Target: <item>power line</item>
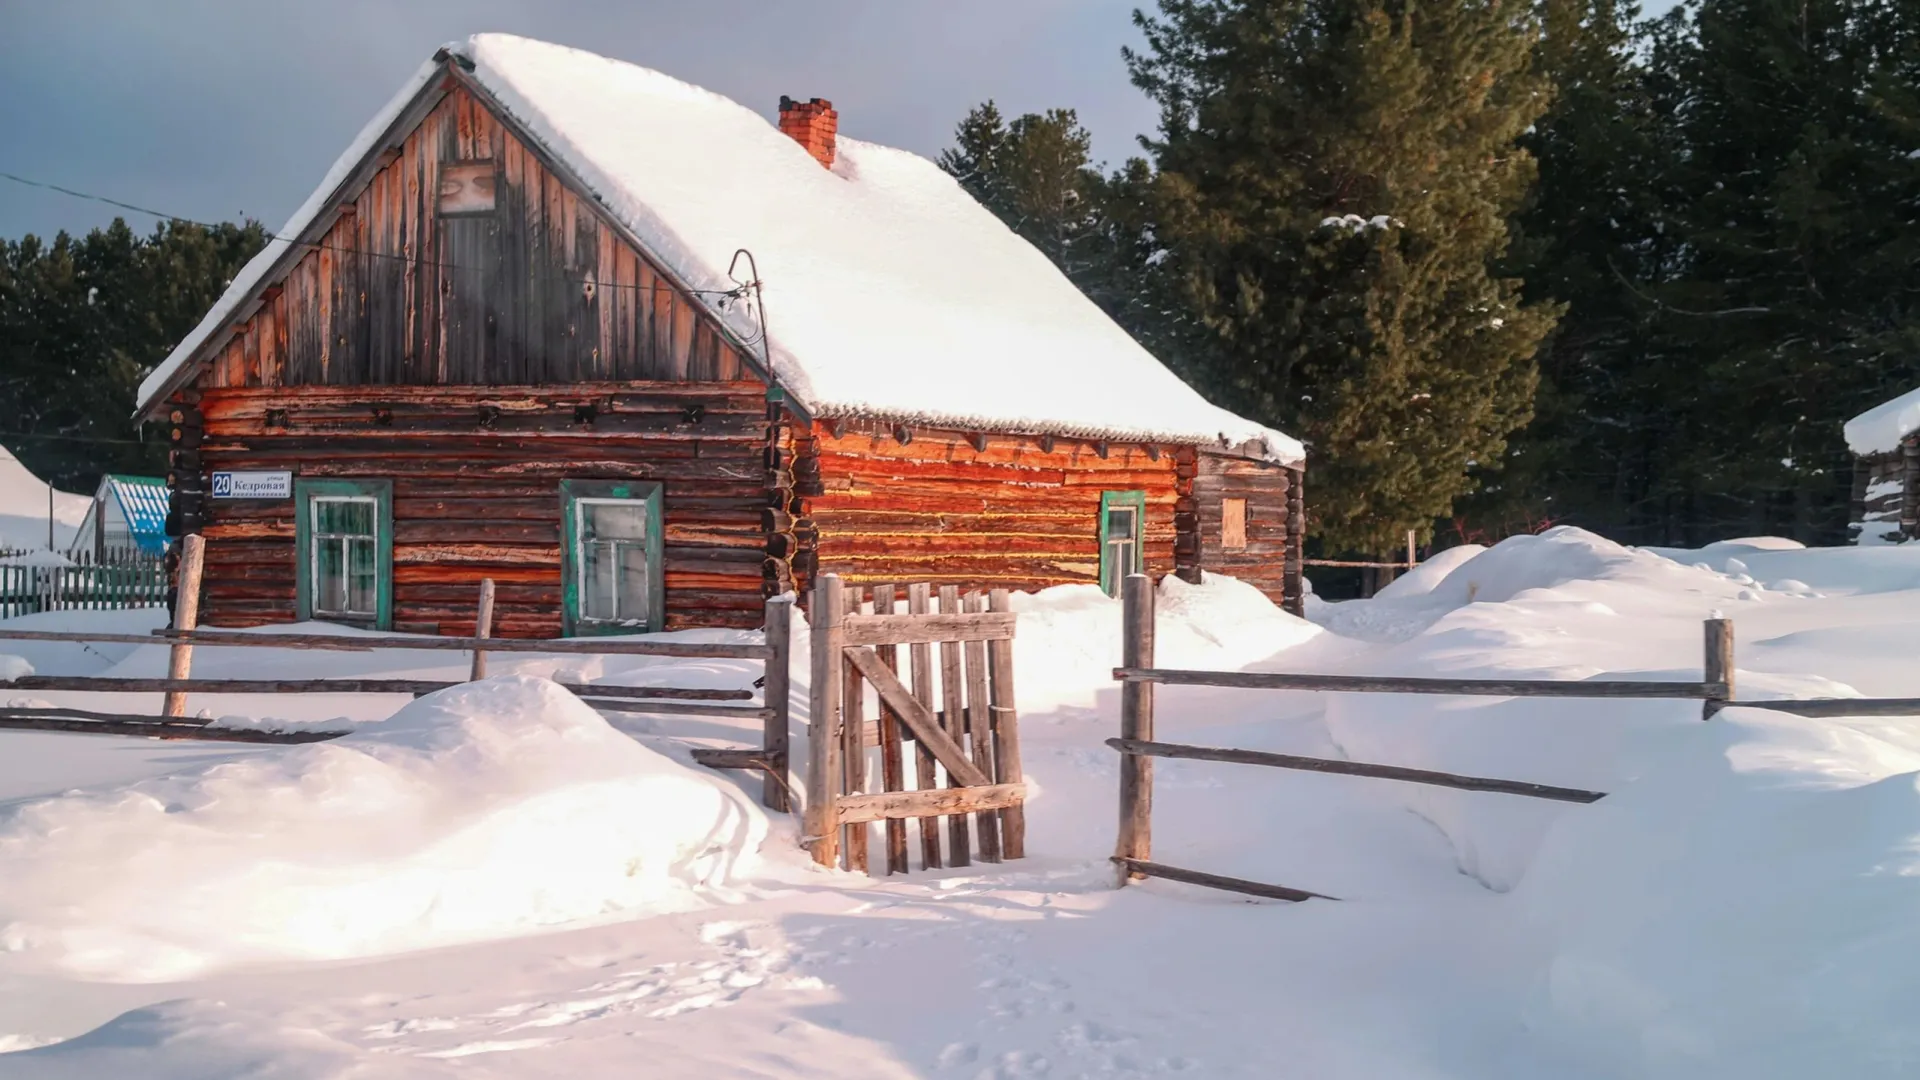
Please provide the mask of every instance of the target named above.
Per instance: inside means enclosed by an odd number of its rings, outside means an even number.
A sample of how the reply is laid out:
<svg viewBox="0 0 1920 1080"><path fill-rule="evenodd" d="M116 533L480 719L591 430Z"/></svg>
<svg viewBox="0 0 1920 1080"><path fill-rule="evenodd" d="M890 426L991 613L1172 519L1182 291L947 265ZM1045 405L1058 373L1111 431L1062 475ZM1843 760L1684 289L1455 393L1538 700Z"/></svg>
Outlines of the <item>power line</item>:
<svg viewBox="0 0 1920 1080"><path fill-rule="evenodd" d="M92 201L169 221L184 223L208 230L217 230L223 226L176 214L171 214L104 196L31 179L0 169L0 177L22 185L56 192L83 200ZM492 268L465 266L435 261L418 260L407 255L348 247L316 241L307 241L266 232L268 240L311 249L374 258L387 259L449 271L481 272ZM667 284L639 285L564 276L556 279L574 285L591 285L595 288L627 289L642 292L678 294L682 292L722 298L722 308L726 301L745 299L752 290L752 283L743 283L731 289L679 289Z"/></svg>

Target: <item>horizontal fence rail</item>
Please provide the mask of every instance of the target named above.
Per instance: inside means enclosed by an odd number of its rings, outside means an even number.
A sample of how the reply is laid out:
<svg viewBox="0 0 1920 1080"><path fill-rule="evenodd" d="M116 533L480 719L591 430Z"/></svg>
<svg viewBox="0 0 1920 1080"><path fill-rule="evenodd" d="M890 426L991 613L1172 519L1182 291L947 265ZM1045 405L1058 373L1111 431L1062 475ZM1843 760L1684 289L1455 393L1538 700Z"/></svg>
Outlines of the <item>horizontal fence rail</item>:
<svg viewBox="0 0 1920 1080"><path fill-rule="evenodd" d="M1726 683L1662 681L1472 679L1246 672L1121 667L1112 672L1116 681L1254 689L1520 697L1724 699L1730 690Z"/></svg>
<svg viewBox="0 0 1920 1080"><path fill-rule="evenodd" d="M1468 776L1437 771L1256 751L1195 746L1114 738L1105 741L1108 746L1123 753L1173 759L1191 759L1257 765L1330 774L1359 776L1419 783L1457 789L1511 794L1574 803L1593 803L1605 797L1605 793L1508 780Z"/></svg>
<svg viewBox="0 0 1920 1080"><path fill-rule="evenodd" d="M1154 877L1280 900L1333 899L1324 894L1165 865L1151 860L1153 758L1177 758L1246 764L1586 804L1605 798L1603 792L1389 765L1276 753L1160 742L1154 739L1155 687L1161 684L1267 690L1531 697L1701 700L1703 720L1730 704L1734 691L1732 622L1715 617L1704 623L1703 677L1696 681L1466 679L1161 669L1154 666L1155 624L1153 581L1145 575L1131 575L1124 582L1122 665L1112 673L1121 688L1121 736L1106 743L1120 753L1120 827L1113 858L1121 887L1133 879Z"/></svg>
<svg viewBox="0 0 1920 1080"><path fill-rule="evenodd" d="M17 641L166 645L169 649L168 676L161 678L26 676L0 682L0 689L164 694L160 717L34 705L0 708L0 728L265 743L315 742L343 736L346 730L234 728L186 717L186 694L428 694L463 684L457 681L395 678L191 679L191 656L195 646L365 652L381 649L472 653L469 682L486 677L488 654L615 655L762 661L762 704L752 705L753 690L559 683L598 710L740 719L760 722L762 746L735 755L767 773L762 799L769 808L784 812L791 808L788 778L789 658L792 596L768 599L763 642L716 643L614 638L550 640L490 636L494 582L489 578L480 583L475 637L253 633L195 629L204 547L201 537L190 535L181 541L180 602L173 614L176 628L141 634L107 631L47 631L0 627L0 642ZM165 602L165 572L159 575L160 596Z"/></svg>

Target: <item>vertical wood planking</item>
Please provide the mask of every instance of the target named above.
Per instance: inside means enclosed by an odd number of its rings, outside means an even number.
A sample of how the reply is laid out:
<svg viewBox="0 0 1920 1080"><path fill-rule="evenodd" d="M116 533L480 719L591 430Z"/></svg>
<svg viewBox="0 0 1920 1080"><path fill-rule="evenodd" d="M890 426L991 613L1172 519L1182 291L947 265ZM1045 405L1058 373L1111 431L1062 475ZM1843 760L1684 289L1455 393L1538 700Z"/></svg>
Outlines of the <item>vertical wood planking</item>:
<svg viewBox="0 0 1920 1080"><path fill-rule="evenodd" d="M763 749L770 771L763 781L763 805L778 812L790 812L791 806L787 783L790 775L791 633L792 597L783 595L768 599L765 608L765 637L774 654L765 663L763 691L764 703L770 714L764 722Z"/></svg>
<svg viewBox="0 0 1920 1080"><path fill-rule="evenodd" d="M1012 640L1001 639L987 644L990 676L990 702L996 779L1000 784L1024 783L1017 718ZM1014 805L1000 811L1003 858L1010 860L1024 858L1025 823L1023 805ZM989 595L989 611L1011 614L1010 594L1007 589L993 589Z"/></svg>
<svg viewBox="0 0 1920 1080"><path fill-rule="evenodd" d="M844 603L842 584L837 574L823 574L816 579L810 609L812 623L809 728L809 761L805 829L816 864L831 868L839 864L839 826L836 805L839 783L838 732L841 710L841 622Z"/></svg>
<svg viewBox="0 0 1920 1080"><path fill-rule="evenodd" d="M869 763L865 740L865 681L853 664L842 657L841 666L844 680L841 705L843 718L842 731L843 793L851 795L866 792ZM870 823L862 822L846 826L844 841L847 869L864 873L869 870L869 845ZM845 611L850 614L860 613L863 590L858 586L845 590Z"/></svg>
<svg viewBox="0 0 1920 1080"><path fill-rule="evenodd" d="M962 748L966 746L962 656L960 642L940 642L940 678L942 697L942 725L947 732ZM966 814L954 814L948 819L951 866L958 867L971 865L971 848ZM957 585L942 585L939 590L940 608L942 614L959 614L961 610ZM964 786L949 776L948 787Z"/></svg>
<svg viewBox="0 0 1920 1080"><path fill-rule="evenodd" d="M1118 858L1151 861L1152 757L1123 752L1120 763L1119 830L1115 853ZM1153 579L1145 574L1128 575L1123 584L1123 667L1152 668L1155 649L1155 600ZM1128 680L1121 685L1120 735L1123 739L1152 741L1154 737L1154 683ZM1122 886L1137 877L1124 864L1118 868L1118 884Z"/></svg>
<svg viewBox="0 0 1920 1080"><path fill-rule="evenodd" d="M931 643L917 642L909 646L913 696L932 714L937 712L934 687ZM923 869L937 869L942 867L942 855L939 831L940 818L930 816L917 819L922 849ZM920 790L932 790L938 783L935 757L927 748L916 740L916 787ZM925 582L908 586L908 609L910 614L919 615L929 614L931 607L931 586Z"/></svg>
<svg viewBox="0 0 1920 1080"><path fill-rule="evenodd" d="M966 675L966 714L973 763L987 776L989 783L998 783L992 740L987 650L985 641L967 641L963 646ZM1002 860L998 810L982 810L974 814L981 860L995 864ZM985 612L986 598L977 592L970 592L963 599L963 609L969 613Z"/></svg>
<svg viewBox="0 0 1920 1080"><path fill-rule="evenodd" d="M889 792L905 791L901 724L895 711L883 701L879 705L879 744L883 790ZM888 874L908 872L910 868L907 857L907 828L905 819L889 818L885 822ZM874 586L874 614L893 615L896 609L896 586L889 584ZM898 672L898 647L893 645L875 646L877 658L889 669Z"/></svg>

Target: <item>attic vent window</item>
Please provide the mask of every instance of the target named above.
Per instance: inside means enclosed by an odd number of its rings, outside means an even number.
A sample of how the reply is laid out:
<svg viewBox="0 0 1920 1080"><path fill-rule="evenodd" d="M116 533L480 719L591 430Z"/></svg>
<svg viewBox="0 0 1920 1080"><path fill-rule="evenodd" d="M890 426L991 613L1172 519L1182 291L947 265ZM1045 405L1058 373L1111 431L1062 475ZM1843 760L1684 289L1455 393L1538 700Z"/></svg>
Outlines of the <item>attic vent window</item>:
<svg viewBox="0 0 1920 1080"><path fill-rule="evenodd" d="M449 163L442 166L439 190L438 213L445 216L489 213L495 209L496 176L494 162L484 160Z"/></svg>

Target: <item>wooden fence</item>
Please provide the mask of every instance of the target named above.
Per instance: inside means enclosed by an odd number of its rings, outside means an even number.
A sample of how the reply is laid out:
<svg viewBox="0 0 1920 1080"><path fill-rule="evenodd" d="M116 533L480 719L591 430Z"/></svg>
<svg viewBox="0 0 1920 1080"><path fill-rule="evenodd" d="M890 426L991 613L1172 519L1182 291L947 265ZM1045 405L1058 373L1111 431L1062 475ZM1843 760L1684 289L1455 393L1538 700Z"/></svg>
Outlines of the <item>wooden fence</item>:
<svg viewBox="0 0 1920 1080"><path fill-rule="evenodd" d="M199 536L186 537L180 573L182 602L175 613L176 628L149 633L39 631L0 627L0 640L169 644L169 675L163 678L29 676L0 681L0 690L164 693L161 716L107 713L56 706L0 706L0 729L46 730L168 738L277 743L319 742L348 734L345 730L230 728L186 716L186 694L195 693L301 694L306 693L429 693L460 684L452 681L372 678L308 679L195 679L190 674L193 648L199 646L339 651L406 650L472 652L470 679L485 678L489 652L575 655L623 655L761 660L763 704L728 704L751 701L752 690L647 686L641 687L561 683L600 710L760 720L763 746L754 752L758 766L766 771L762 802L783 813L791 808L787 783L791 596L776 597L766 602L767 632L765 643L702 643L623 638L545 640L491 638L491 579L481 582L479 633L473 637L245 633L194 628L204 547Z"/></svg>
<svg viewBox="0 0 1920 1080"><path fill-rule="evenodd" d="M921 866L928 869L1024 857L1024 794L1014 687L1012 642L1016 621L1006 590L961 595L953 585L940 587L937 613L930 585L873 587L870 614L860 587L846 588L836 574L820 576L812 594L812 673L806 834L816 863L868 871L871 822L882 822L887 874L909 871L908 820L915 821ZM901 645L907 648L906 680L901 677ZM870 686L876 717L867 719ZM877 770L880 790L871 790Z"/></svg>
<svg viewBox="0 0 1920 1080"><path fill-rule="evenodd" d="M1708 619L1705 624L1704 672L1701 681L1574 681L1420 678L1161 669L1154 666L1154 587L1151 577L1133 574L1124 583L1123 666L1113 672L1121 687L1121 736L1107 743L1122 754L1120 776L1120 829L1114 857L1120 886L1138 878L1155 877L1281 900L1334 899L1325 894L1187 869L1151 861L1153 759L1159 757L1216 761L1390 780L1586 804L1602 799L1606 793L1362 762L1159 742L1154 739L1155 687L1162 684L1281 690L1541 697L1699 699L1704 720L1729 704L1733 696L1733 628L1729 619ZM1740 703L1769 707L1779 702Z"/></svg>
<svg viewBox="0 0 1920 1080"><path fill-rule="evenodd" d="M83 552L71 557L73 566L36 566L13 563L0 564L0 619L48 611L121 609L163 606L167 603L167 576L162 559L135 551L115 552L97 558L93 552Z"/></svg>

